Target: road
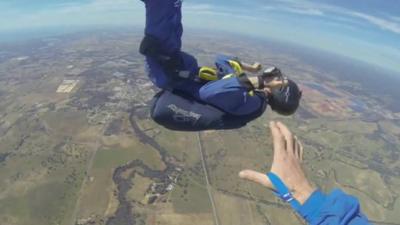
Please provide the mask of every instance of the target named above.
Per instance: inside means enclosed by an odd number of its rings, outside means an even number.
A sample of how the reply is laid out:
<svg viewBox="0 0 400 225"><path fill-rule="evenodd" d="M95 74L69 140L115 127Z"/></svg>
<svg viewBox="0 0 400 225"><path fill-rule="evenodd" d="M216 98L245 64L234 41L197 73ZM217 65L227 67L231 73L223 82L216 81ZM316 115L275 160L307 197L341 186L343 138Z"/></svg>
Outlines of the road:
<svg viewBox="0 0 400 225"><path fill-rule="evenodd" d="M216 225L220 225L219 218L217 212L214 199L212 193L212 188L210 184L209 179L208 173L205 161L204 152L201 140L200 133L200 132L197 133L198 145L200 147L198 147L202 163L202 165L206 181L207 190L212 207L214 220L214 224Z"/></svg>

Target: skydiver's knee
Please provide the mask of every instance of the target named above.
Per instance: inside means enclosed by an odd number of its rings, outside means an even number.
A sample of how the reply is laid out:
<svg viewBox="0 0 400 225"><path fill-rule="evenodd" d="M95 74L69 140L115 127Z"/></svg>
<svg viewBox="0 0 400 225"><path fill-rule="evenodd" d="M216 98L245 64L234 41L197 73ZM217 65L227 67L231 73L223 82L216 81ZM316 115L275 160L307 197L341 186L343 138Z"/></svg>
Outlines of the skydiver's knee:
<svg viewBox="0 0 400 225"><path fill-rule="evenodd" d="M157 38L150 35L145 35L141 42L139 50L140 53L146 56L150 56L154 57L160 55L161 55L161 45L158 39Z"/></svg>
<svg viewBox="0 0 400 225"><path fill-rule="evenodd" d="M208 100L211 98L212 98L213 93L211 92L210 91L206 86L203 86L201 89L200 87L199 94L201 100L206 102Z"/></svg>
<svg viewBox="0 0 400 225"><path fill-rule="evenodd" d="M220 99L221 96L229 96L236 95L239 91L240 95L243 92L239 90L241 89L236 89L232 87L229 85L230 81L229 79L225 79L223 80L219 80L208 82L207 84L203 85L201 89L199 90L200 96L203 100L217 99L216 98Z"/></svg>
<svg viewBox="0 0 400 225"><path fill-rule="evenodd" d="M199 67L198 64L197 59L192 55L182 51L179 55L182 63L182 69L185 70L193 72L198 72Z"/></svg>

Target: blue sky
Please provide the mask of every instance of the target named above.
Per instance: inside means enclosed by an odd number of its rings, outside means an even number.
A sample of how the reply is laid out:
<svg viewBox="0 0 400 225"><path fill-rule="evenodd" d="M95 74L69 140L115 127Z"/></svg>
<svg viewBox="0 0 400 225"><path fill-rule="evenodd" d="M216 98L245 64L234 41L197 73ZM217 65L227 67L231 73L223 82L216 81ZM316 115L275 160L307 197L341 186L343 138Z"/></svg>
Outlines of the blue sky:
<svg viewBox="0 0 400 225"><path fill-rule="evenodd" d="M295 43L344 55L388 68L400 72L400 2L396 0L323 0L317 1L305 0L184 0L184 22L186 27L193 28L204 28L231 31L262 37L272 38ZM9 33L20 30L54 27L95 26L102 25L112 26L116 25L143 26L144 20L143 4L138 0L26 0L1 0L0 5L0 32Z"/></svg>

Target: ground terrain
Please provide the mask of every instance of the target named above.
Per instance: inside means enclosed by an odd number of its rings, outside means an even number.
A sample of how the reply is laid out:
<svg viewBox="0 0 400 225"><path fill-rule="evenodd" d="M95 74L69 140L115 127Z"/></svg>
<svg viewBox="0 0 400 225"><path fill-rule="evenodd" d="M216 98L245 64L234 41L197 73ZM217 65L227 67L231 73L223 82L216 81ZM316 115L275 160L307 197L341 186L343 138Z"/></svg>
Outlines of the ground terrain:
<svg viewBox="0 0 400 225"><path fill-rule="evenodd" d="M398 90L390 87L399 81L388 76L388 87L385 91L373 91L366 79L375 70L357 62L343 64L344 59L337 60L332 56L326 56L330 61L329 65L313 58L316 53L309 54L307 50L276 42L239 37L233 38L229 35L188 33L185 37L184 49L198 57L200 64L211 65L216 53L235 55L250 62L259 61L267 65L277 65L288 75L301 84L304 97L299 111L294 117L281 117L268 110L264 116L241 129L229 131L210 131L198 133L172 132L158 126L148 118L149 102L157 91L146 76L142 58L137 52L141 32L108 30L103 32L82 33L4 45L0 49L0 225L58 224L62 225L85 224L129 225L136 224L162 225L199 224L303 224L302 220L270 192L259 186L239 180L236 173L245 168L267 171L271 163L272 145L267 124L270 119L283 120L305 144L305 167L312 182L326 192L338 187L360 198L363 210L375 224L400 225L400 160L400 114L396 107Z"/></svg>

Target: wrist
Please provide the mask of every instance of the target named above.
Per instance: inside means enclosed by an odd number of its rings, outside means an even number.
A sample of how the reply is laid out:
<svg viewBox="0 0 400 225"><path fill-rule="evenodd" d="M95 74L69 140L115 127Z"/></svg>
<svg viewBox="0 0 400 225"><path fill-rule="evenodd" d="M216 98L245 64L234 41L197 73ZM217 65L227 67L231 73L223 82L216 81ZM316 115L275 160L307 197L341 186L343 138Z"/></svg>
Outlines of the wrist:
<svg viewBox="0 0 400 225"><path fill-rule="evenodd" d="M297 211L308 223L308 224L312 224L312 221L314 221L316 217L320 214L321 209L325 203L327 196L320 190L315 190L312 194L307 200Z"/></svg>
<svg viewBox="0 0 400 225"><path fill-rule="evenodd" d="M243 87L245 87L248 91L255 90L258 85L257 81L258 81L256 77L249 77L245 74L238 77L239 81Z"/></svg>
<svg viewBox="0 0 400 225"><path fill-rule="evenodd" d="M312 187L309 183L305 184L300 188L296 189L295 190L293 193L293 197L302 205L305 203L316 190L316 188Z"/></svg>

